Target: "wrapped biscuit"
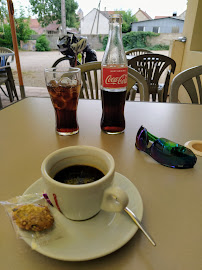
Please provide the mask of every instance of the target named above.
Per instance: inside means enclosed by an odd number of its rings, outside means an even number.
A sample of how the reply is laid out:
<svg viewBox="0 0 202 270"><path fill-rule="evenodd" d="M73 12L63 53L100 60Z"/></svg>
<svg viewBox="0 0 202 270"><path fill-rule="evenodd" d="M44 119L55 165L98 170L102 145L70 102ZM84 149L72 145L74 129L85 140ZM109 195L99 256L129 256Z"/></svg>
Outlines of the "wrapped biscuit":
<svg viewBox="0 0 202 270"><path fill-rule="evenodd" d="M34 193L36 194L30 194L18 196L7 201L0 201L0 204L3 205L12 223L17 236L19 238L25 239L26 238L32 239L32 248L35 249L37 245L44 245L48 243L52 238L51 230L54 230L55 226L55 222L51 211L52 206L50 206L44 198L42 194Z"/></svg>
<svg viewBox="0 0 202 270"><path fill-rule="evenodd" d="M37 204L24 204L26 205L22 205L12 208L12 212L13 210L12 217L18 227L25 230L30 231L34 231L39 232L48 229L52 227L54 222L54 219L50 212L49 208L46 206L41 205Z"/></svg>

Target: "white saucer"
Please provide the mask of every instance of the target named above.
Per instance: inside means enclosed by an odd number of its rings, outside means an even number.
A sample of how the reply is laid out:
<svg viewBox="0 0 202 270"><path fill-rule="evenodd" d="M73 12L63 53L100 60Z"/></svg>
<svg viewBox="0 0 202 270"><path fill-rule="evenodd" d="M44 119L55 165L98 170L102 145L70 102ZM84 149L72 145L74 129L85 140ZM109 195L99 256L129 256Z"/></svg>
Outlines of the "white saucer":
<svg viewBox="0 0 202 270"><path fill-rule="evenodd" d="M100 211L94 218L84 221L72 221L65 218L56 208L50 207L55 220L55 225L53 229L48 232L42 237L42 241L38 244L33 245L33 240L30 233L21 231L21 235L24 241L38 252L44 255L55 259L67 261L83 261L101 257L111 253L126 244L135 234L138 228L134 222L124 211L120 213L111 213ZM141 221L143 214L143 205L141 197L138 191L132 182L124 176L116 172L115 174L114 184L119 186L126 191L129 197L129 204L128 206L137 216ZM40 193L44 191L43 180L39 179L26 190L24 194Z"/></svg>

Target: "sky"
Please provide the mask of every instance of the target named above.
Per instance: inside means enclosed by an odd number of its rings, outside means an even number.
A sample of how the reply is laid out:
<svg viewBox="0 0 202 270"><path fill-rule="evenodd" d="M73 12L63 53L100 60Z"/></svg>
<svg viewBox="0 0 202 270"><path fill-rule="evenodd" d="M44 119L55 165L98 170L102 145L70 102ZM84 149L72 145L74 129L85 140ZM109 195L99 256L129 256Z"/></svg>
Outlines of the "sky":
<svg viewBox="0 0 202 270"><path fill-rule="evenodd" d="M138 10L140 8L153 18L156 16L172 16L173 12L177 12L177 15L180 15L182 12L186 10L186 6L187 0L131 0L101 0L100 6L100 10L104 10L106 7L106 10L110 11L117 10L124 10L126 11L130 9L132 12L132 14L135 14ZM98 3L99 5L100 0L75 0L84 13L84 16L88 14L93 8L98 8ZM21 5L25 7L29 7L29 0L13 0L13 2L15 10Z"/></svg>

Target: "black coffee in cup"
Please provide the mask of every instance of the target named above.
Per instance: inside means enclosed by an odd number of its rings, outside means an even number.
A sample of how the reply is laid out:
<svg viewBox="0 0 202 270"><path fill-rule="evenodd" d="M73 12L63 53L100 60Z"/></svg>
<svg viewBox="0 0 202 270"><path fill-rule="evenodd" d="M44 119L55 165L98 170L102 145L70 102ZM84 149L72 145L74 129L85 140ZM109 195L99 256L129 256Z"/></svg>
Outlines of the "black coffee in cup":
<svg viewBox="0 0 202 270"><path fill-rule="evenodd" d="M102 172L98 169L94 167L86 165L74 165L65 168L58 172L53 178L57 181L65 184L76 185L86 184L94 182L98 180L104 176L103 172Z"/></svg>

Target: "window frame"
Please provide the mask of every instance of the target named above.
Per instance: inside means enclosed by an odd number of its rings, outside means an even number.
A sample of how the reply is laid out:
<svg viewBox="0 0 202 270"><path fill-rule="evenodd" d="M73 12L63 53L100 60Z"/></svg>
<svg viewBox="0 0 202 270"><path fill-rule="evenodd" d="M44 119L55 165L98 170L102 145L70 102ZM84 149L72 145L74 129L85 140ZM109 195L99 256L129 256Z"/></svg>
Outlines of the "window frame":
<svg viewBox="0 0 202 270"><path fill-rule="evenodd" d="M160 26L153 26L152 32L153 31L155 33L160 33ZM157 32L154 31L154 28L157 28Z"/></svg>
<svg viewBox="0 0 202 270"><path fill-rule="evenodd" d="M145 32L145 26L138 26L137 29L138 32L143 31L141 32ZM138 28L140 27L144 29L143 30L139 30Z"/></svg>

